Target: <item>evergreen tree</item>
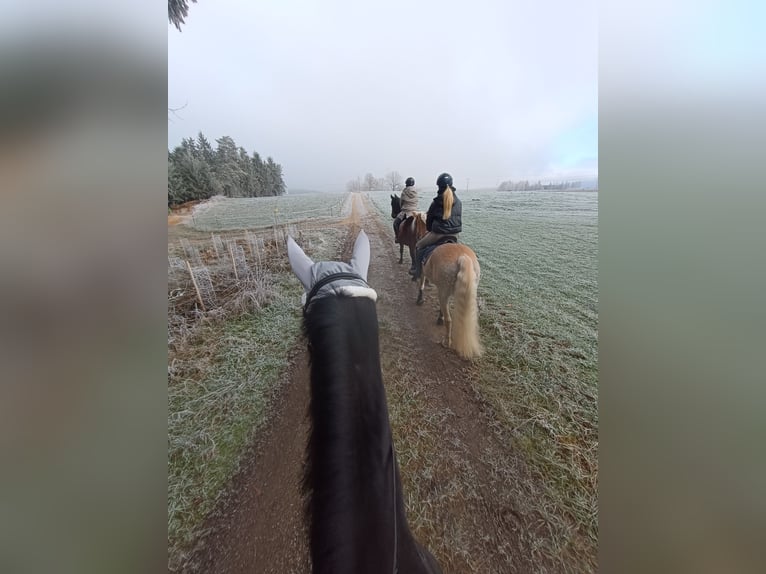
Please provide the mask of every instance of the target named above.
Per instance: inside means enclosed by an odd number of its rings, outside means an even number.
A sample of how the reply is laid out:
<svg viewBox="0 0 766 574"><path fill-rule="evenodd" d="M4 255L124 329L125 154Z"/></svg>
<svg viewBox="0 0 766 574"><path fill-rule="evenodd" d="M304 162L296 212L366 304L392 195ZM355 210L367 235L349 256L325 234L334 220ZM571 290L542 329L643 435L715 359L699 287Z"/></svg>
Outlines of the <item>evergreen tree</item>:
<svg viewBox="0 0 766 574"><path fill-rule="evenodd" d="M197 0L168 0L168 18L170 23L174 24L179 31L181 31L181 24L185 24L185 19L188 15L189 6L189 2L194 2L195 4Z"/></svg>
<svg viewBox="0 0 766 574"><path fill-rule="evenodd" d="M251 171L253 175L256 192L256 196L260 197L267 195L266 188L265 167L262 160L257 152L253 152L253 155L251 159Z"/></svg>
<svg viewBox="0 0 766 574"><path fill-rule="evenodd" d="M286 192L284 181L282 175L282 165L273 162L273 169L274 191L273 195L282 195Z"/></svg>
<svg viewBox="0 0 766 574"><path fill-rule="evenodd" d="M216 140L217 144L217 149L215 155L214 172L216 177L220 183L223 195L230 197L242 197L241 187L242 175L239 163L239 156L237 147L233 139L228 136L224 136Z"/></svg>
<svg viewBox="0 0 766 574"><path fill-rule="evenodd" d="M197 147L199 151L201 158L206 162L212 167L214 161L215 153L210 143L201 131L200 131L197 138Z"/></svg>
<svg viewBox="0 0 766 574"><path fill-rule="evenodd" d="M222 194L231 197L257 197L267 195L280 195L286 193L281 166L269 157L265 163L257 152L252 152L252 158L244 147L238 147L232 137L224 136L216 140L217 148L213 147L201 131L196 138L184 138L174 150L168 152L168 206L177 205L186 201L205 199L218 194Z"/></svg>

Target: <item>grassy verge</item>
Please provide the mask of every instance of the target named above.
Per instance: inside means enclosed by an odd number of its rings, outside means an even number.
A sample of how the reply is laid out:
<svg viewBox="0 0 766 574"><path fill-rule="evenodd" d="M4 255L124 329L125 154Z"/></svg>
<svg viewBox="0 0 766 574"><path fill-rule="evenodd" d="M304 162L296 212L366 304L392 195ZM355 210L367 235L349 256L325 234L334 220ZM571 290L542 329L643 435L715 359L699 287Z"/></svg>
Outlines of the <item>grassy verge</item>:
<svg viewBox="0 0 766 574"><path fill-rule="evenodd" d="M255 315L245 315L219 323L201 326L183 354L174 358L168 389L168 523L169 555L179 561L198 534L200 526L231 478L236 474L243 453L268 419L275 395L284 381L282 377L299 332L299 314L295 307L301 291L285 275L278 278L274 300Z"/></svg>
<svg viewBox="0 0 766 574"><path fill-rule="evenodd" d="M597 500L598 451L597 369L587 361L571 355L568 346L556 340L531 335L510 320L499 315L497 306L490 300L485 305L481 320L481 332L486 351L476 375L476 386L498 424L492 427L503 442L522 454L530 473L532 484L513 484L513 488L534 498L527 510L534 512L544 520L536 545L541 555L564 571L596 571L598 544ZM502 475L502 461L488 461Z"/></svg>
<svg viewBox="0 0 766 574"><path fill-rule="evenodd" d="M477 252L482 267L480 328L486 354L477 365L475 386L496 424L491 426L501 441L522 455L529 471L529 484L508 484L529 499L529 509L543 521L533 546L544 560L557 565L557 571L593 571L597 570L598 528L598 331L597 208L595 195L558 195L470 194L463 200L482 225L466 228L464 240ZM503 473L502 461L494 461L498 473Z"/></svg>
<svg viewBox="0 0 766 574"><path fill-rule="evenodd" d="M272 253L269 258L257 305L236 305L237 297L242 298L242 291L236 292L218 309L206 313L186 309L186 320L176 314L183 311L175 307L172 326L181 325L169 339L168 375L168 565L173 571L182 566L197 539L203 534L205 520L226 490L239 468L245 454L269 420L292 358L298 350L296 346L300 330L300 298L302 288L290 271L282 248L281 255ZM337 252L342 236L340 230L328 229L320 233L312 232L305 235L307 253L316 258L332 258ZM202 250L210 236L187 232L183 236L198 240ZM220 270L210 271L220 286L225 279ZM176 291L185 285L175 280Z"/></svg>

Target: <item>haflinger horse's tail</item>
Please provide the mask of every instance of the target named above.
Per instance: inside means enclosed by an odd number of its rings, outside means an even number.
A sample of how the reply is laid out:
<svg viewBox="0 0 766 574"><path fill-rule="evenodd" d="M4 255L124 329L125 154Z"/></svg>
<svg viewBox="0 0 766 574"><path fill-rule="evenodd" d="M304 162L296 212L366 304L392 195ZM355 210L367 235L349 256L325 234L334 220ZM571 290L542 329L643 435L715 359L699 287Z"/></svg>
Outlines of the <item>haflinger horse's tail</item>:
<svg viewBox="0 0 766 574"><path fill-rule="evenodd" d="M452 346L459 355L464 358L475 358L480 356L483 351L479 337L477 296L478 278L471 258L466 255L461 255L458 259L458 272L455 285L452 333Z"/></svg>

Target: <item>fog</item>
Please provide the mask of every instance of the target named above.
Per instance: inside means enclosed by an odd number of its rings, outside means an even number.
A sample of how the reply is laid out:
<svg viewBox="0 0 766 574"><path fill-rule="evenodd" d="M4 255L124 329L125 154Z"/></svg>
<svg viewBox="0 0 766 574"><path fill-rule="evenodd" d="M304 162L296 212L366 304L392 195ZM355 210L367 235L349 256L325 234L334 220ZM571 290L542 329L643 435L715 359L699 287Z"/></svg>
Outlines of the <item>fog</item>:
<svg viewBox="0 0 766 574"><path fill-rule="evenodd" d="M494 187L504 179L597 177L597 16L595 3L495 1L460 3L391 1L377 5L347 1L218 2L202 0L192 5L182 32L168 26L168 106L178 110L170 114L167 145L172 149L184 137L195 136L201 129L210 140L229 134L241 146L282 163L287 188L341 190L349 180L369 172L379 177L392 170L415 178L420 187L432 186L439 172L450 171L458 187Z"/></svg>

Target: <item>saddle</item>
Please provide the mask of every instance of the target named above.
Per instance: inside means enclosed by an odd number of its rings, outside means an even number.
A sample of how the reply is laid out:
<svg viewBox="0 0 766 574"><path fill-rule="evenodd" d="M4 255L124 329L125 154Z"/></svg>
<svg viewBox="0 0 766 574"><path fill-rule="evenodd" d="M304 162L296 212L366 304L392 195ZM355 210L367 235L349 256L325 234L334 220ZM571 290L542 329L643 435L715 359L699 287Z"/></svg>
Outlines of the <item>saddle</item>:
<svg viewBox="0 0 766 574"><path fill-rule="evenodd" d="M458 243L457 237L453 236L446 236L437 242L427 247L422 251L421 256L421 263L423 267L433 251L438 247L445 244L452 243Z"/></svg>

